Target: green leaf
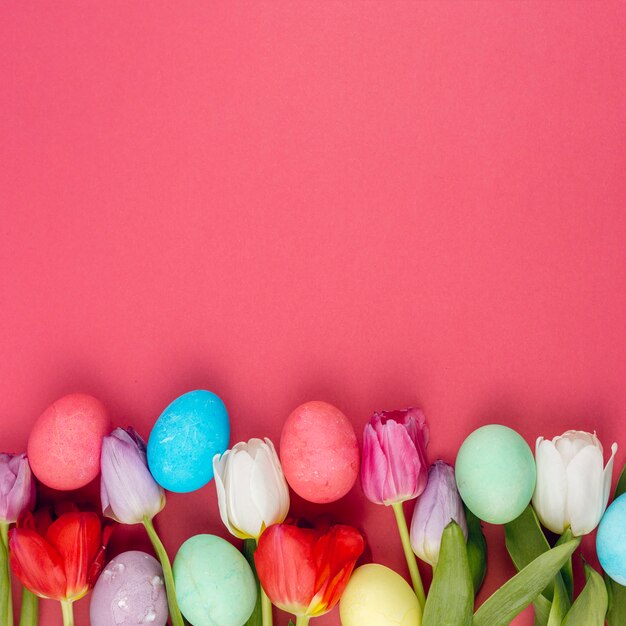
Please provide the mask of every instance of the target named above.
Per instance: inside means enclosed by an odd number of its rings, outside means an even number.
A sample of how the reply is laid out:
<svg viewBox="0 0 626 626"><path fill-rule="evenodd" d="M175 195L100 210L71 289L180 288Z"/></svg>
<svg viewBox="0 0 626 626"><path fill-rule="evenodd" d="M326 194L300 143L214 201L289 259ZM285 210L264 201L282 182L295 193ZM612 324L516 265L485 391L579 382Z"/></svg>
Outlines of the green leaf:
<svg viewBox="0 0 626 626"><path fill-rule="evenodd" d="M547 622L547 626L561 626L564 617L570 607L570 603L567 590L562 578L563 577L557 575L555 579L553 603L552 602Z"/></svg>
<svg viewBox="0 0 626 626"><path fill-rule="evenodd" d="M464 535L459 525L452 521L443 532L438 564L435 570L430 590L425 605L422 622L422 626L468 626L472 624L472 617L474 600L473 587Z"/></svg>
<svg viewBox="0 0 626 626"><path fill-rule="evenodd" d="M585 586L580 594L571 607L562 623L563 626L603 626L605 622L605 618L608 606L608 600L607 591L602 578L593 568L585 564L585 573L587 581Z"/></svg>
<svg viewBox="0 0 626 626"><path fill-rule="evenodd" d="M561 569L561 576L564 583L570 605L573 599L574 589L573 569L571 557ZM561 545L570 541L574 538L573 534L570 528L567 528L557 541L555 545Z"/></svg>
<svg viewBox="0 0 626 626"><path fill-rule="evenodd" d="M483 533L480 519L473 514L466 506L465 509L468 531L467 552L469 565L473 583L474 595L478 594L485 577L487 566L487 544Z"/></svg>
<svg viewBox="0 0 626 626"><path fill-rule="evenodd" d="M290 620L288 626L296 626L294 622L292 621L294 620Z"/></svg>
<svg viewBox="0 0 626 626"><path fill-rule="evenodd" d="M251 567L255 577L257 592L257 597L255 607L245 626L262 626L262 620L261 597L260 585L254 561L254 554L256 550L256 540L252 539L245 539L242 552Z"/></svg>
<svg viewBox="0 0 626 626"><path fill-rule="evenodd" d="M552 606L552 602L548 600L541 594L533 601L534 613L534 626L547 626L549 619Z"/></svg>
<svg viewBox="0 0 626 626"><path fill-rule="evenodd" d="M530 563L485 601L475 614L473 622L473 626L507 626L512 620L516 616L535 600L554 578L564 563L571 555L580 543L579 538L560 546L556 547L540 555Z"/></svg>

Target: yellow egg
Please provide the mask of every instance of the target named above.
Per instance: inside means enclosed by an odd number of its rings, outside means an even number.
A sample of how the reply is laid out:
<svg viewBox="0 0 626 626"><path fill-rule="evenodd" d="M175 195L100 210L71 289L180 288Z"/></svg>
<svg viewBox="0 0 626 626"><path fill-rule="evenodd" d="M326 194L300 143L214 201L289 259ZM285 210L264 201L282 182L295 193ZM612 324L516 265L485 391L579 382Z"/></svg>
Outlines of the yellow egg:
<svg viewBox="0 0 626 626"><path fill-rule="evenodd" d="M340 615L342 626L421 626L421 614L416 596L409 584L399 575L391 569L379 564L366 564L355 570L348 584L340 602Z"/></svg>

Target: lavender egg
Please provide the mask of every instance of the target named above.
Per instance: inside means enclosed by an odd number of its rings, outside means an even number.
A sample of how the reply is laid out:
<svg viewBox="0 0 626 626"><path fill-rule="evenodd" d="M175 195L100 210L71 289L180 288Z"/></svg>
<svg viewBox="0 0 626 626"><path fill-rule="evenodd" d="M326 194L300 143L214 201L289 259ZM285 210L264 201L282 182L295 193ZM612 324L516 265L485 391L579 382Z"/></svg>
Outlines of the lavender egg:
<svg viewBox="0 0 626 626"><path fill-rule="evenodd" d="M162 568L156 559L146 553L138 551L128 551L117 556L108 563L98 579L92 593L90 608L90 626L165 626L168 618L168 606Z"/></svg>

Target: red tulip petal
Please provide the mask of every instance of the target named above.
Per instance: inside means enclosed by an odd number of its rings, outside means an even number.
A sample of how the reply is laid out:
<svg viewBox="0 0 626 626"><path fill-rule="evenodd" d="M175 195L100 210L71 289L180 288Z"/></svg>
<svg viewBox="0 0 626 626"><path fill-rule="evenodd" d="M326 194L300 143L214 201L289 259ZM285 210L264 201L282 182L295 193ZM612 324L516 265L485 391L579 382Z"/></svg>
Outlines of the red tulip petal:
<svg viewBox="0 0 626 626"><path fill-rule="evenodd" d="M50 527L47 533L46 538L57 550L63 559L67 581L67 592L68 598L77 599L86 593L89 588L89 575L91 566L101 547L101 522L96 513L87 513L69 512L58 518Z"/></svg>
<svg viewBox="0 0 626 626"><path fill-rule="evenodd" d="M35 531L27 528L19 528L11 531L9 544L10 550L10 561L12 570L23 585L39 596L59 600L66 598L66 577L62 558L55 548Z"/></svg>
<svg viewBox="0 0 626 626"><path fill-rule="evenodd" d="M303 614L314 596L316 572L313 562L313 549L320 535L317 531L288 524L278 524L269 527L261 536L255 556L255 562L259 579L265 591L275 605L282 609L295 614Z"/></svg>

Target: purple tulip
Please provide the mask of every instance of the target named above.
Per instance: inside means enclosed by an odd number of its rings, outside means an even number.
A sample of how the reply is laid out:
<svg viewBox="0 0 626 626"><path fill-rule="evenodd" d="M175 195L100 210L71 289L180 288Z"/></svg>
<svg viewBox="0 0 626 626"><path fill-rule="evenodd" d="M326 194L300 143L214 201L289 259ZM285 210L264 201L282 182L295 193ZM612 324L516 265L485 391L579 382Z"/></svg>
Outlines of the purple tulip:
<svg viewBox="0 0 626 626"><path fill-rule="evenodd" d="M425 450L428 443L429 433L424 414L418 409L410 408L405 410L375 413L364 429L361 474L362 487L367 498L373 503L389 505L415 498L423 492L427 482L427 464Z"/></svg>
<svg viewBox="0 0 626 626"><path fill-rule="evenodd" d="M428 475L428 483L425 490L417 502L414 511L411 526L410 540L414 553L423 560L434 566L438 561L441 539L445 527L453 520L458 523L462 530L466 539L468 534L466 519L462 501L456 485L454 468L439 459L430 467Z"/></svg>
<svg viewBox="0 0 626 626"><path fill-rule="evenodd" d="M162 510L165 504L165 495L163 490L155 481L148 468L146 456L146 445L142 438L130 427L126 429L117 428L108 436L103 439L101 458L101 501L103 514L125 524L143 523L144 518L151 519Z"/></svg>
<svg viewBox="0 0 626 626"><path fill-rule="evenodd" d="M22 513L33 509L35 501L35 485L26 454L12 454L0 453L0 523L15 523Z"/></svg>

